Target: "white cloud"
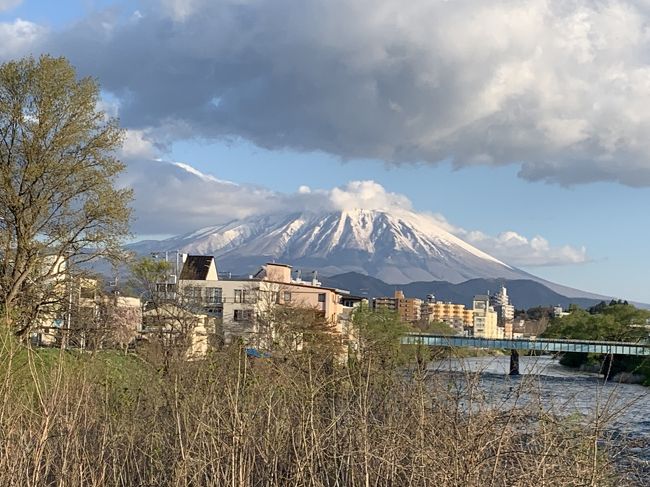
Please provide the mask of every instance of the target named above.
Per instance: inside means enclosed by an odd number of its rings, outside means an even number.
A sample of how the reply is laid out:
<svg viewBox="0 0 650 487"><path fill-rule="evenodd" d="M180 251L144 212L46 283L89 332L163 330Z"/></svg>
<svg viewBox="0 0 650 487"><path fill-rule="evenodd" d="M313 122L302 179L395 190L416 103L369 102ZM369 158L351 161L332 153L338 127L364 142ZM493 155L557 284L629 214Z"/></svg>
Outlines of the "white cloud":
<svg viewBox="0 0 650 487"><path fill-rule="evenodd" d="M145 131L141 130L126 130L121 151L121 156L128 159L133 158L141 158L150 159L154 158L158 155L158 151L152 141L147 136Z"/></svg>
<svg viewBox="0 0 650 487"><path fill-rule="evenodd" d="M288 213L300 211L334 211L361 208L396 212L413 211L408 197L388 191L376 181L352 181L343 186L327 190L300 186L296 193L285 194L254 186L236 184L199 171L188 164L137 159L129 161L128 170L120 183L135 189L136 200L135 205L136 214L135 231L141 234L179 234L249 216L281 212ZM471 231L452 225L440 214L419 213L421 217L425 218L498 259L513 265L526 267L577 264L589 261L586 247L554 246L541 236L529 238L512 231L506 231L494 237L479 231Z"/></svg>
<svg viewBox="0 0 650 487"><path fill-rule="evenodd" d="M0 60L7 60L30 53L35 43L45 36L46 32L45 28L37 24L21 19L17 19L12 22L0 23ZM0 2L0 12L2 5Z"/></svg>
<svg viewBox="0 0 650 487"><path fill-rule="evenodd" d="M349 182L346 186L339 188L334 188L329 191L329 199L333 209L344 210L359 208L383 210L389 210L397 208L405 209L409 209L411 205L409 200L405 196L395 193L387 192L384 187L373 181L365 180L367 181L355 181Z"/></svg>
<svg viewBox="0 0 650 487"><path fill-rule="evenodd" d="M136 219L132 228L138 234L177 234L251 215L262 209L269 212L279 209L282 205L281 196L267 189L235 184L205 174L186 164L168 162L143 158L128 159L127 169L120 179L120 186L133 188L135 192L134 210Z"/></svg>
<svg viewBox="0 0 650 487"><path fill-rule="evenodd" d="M164 146L174 139L198 137L212 139L241 137L268 149L319 150L345 158L377 158L391 163L452 161L455 166L517 164L522 178L567 184L606 180L637 186L650 186L650 3L638 0L537 0L476 2L472 0L330 0L221 0L140 0L137 20L110 12L97 12L67 30L52 33L32 47L69 56L82 73L97 76L105 87L122 98L121 119L131 129L146 130Z"/></svg>
<svg viewBox="0 0 650 487"><path fill-rule="evenodd" d="M553 246L544 238L538 235L531 238L528 238L513 231L505 231L495 237L476 231L456 231L456 235L489 254L512 265L522 267L556 266L585 263L590 260L585 246L575 247L569 245Z"/></svg>
<svg viewBox="0 0 650 487"><path fill-rule="evenodd" d="M0 12L2 12L14 8L22 3L22 0L0 0Z"/></svg>
<svg viewBox="0 0 650 487"><path fill-rule="evenodd" d="M170 17L177 21L182 21L199 11L200 1L196 0L161 0L161 5L164 11L168 13Z"/></svg>

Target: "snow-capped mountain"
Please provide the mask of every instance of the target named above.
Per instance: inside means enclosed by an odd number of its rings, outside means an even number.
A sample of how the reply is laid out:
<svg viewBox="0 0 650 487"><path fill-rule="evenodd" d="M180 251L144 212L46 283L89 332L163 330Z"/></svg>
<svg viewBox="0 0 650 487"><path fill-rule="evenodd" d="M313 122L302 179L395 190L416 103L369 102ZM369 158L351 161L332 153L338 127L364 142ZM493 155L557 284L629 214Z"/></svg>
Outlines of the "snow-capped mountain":
<svg viewBox="0 0 650 487"><path fill-rule="evenodd" d="M138 253L171 250L177 250L187 253L216 255L219 270L237 273L249 273L265 262L272 260L291 264L295 267L319 271L327 275L351 271L367 274L395 284L429 280L441 280L457 283L476 277L503 278L531 278L529 274L510 266L470 245L442 228L429 217L404 210L392 212L359 209L322 213L300 213L254 217L217 226L204 228L192 233L160 241L145 241L130 246Z"/></svg>

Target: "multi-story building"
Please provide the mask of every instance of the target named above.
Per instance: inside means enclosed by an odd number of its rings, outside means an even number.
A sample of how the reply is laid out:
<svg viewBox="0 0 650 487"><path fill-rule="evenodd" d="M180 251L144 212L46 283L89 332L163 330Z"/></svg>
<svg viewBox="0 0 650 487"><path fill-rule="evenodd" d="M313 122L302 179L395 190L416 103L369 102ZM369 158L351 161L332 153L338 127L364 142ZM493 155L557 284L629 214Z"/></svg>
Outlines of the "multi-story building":
<svg viewBox="0 0 650 487"><path fill-rule="evenodd" d="M490 303L490 297L486 295L476 295L473 299L473 335L477 337L488 338L503 338L503 329L498 326L498 321L497 314Z"/></svg>
<svg viewBox="0 0 650 487"><path fill-rule="evenodd" d="M501 327L506 338L512 338L513 334L513 324L515 312L515 307L511 304L506 287L502 285L499 292L490 296L490 302L497 314L498 326Z"/></svg>
<svg viewBox="0 0 650 487"><path fill-rule="evenodd" d="M347 291L324 287L314 277L310 282L292 278L291 266L269 262L250 278L219 278L214 256L187 255L182 257L182 268L177 285L173 290L177 302L181 302L188 309L220 319L220 336L226 344L238 338L253 346L268 348L275 338L278 328L277 317L272 314L280 307L313 311L315 317L328 324L334 332L340 335L342 341L350 339L349 321L350 309L362 300L353 298ZM164 291L170 292L167 286Z"/></svg>
<svg viewBox="0 0 650 487"><path fill-rule="evenodd" d="M470 328L473 324L473 311L466 309L464 304L459 304L450 302L436 301L434 295L429 295L426 301L422 303L421 310L422 320L428 322L444 322L449 324L458 329Z"/></svg>
<svg viewBox="0 0 650 487"><path fill-rule="evenodd" d="M422 300L418 298L406 298L402 290L396 290L393 297L383 297L373 298L372 305L374 310L385 309L396 311L399 317L403 322L412 323L419 321L421 318L421 314Z"/></svg>
<svg viewBox="0 0 650 487"><path fill-rule="evenodd" d="M66 262L61 258L57 258L56 264L60 269L56 276L52 278L50 293L51 304L45 306L34 329L30 332L30 339L34 345L99 349L108 346L126 346L134 340L142 325L142 313L141 302L139 298L101 293L100 283L97 279L65 273Z"/></svg>

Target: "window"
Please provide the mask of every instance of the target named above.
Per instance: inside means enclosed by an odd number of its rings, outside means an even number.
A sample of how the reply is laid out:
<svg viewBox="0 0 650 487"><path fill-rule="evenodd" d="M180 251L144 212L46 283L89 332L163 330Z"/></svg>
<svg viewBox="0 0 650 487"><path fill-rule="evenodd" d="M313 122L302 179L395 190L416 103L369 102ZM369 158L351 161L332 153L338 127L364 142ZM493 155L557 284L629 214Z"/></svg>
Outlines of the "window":
<svg viewBox="0 0 650 487"><path fill-rule="evenodd" d="M186 287L184 290L187 300L192 301L199 301L201 298L202 292L201 294L202 289L199 287Z"/></svg>
<svg viewBox="0 0 650 487"><path fill-rule="evenodd" d="M218 304L222 302L222 288L214 287L207 287L206 290L206 304Z"/></svg>
<svg viewBox="0 0 650 487"><path fill-rule="evenodd" d="M250 321L252 318L252 310L234 310L234 321L239 322Z"/></svg>
<svg viewBox="0 0 650 487"><path fill-rule="evenodd" d="M253 303L254 301L251 293L249 290L239 289L235 289L234 292L235 293L234 300L235 303Z"/></svg>
<svg viewBox="0 0 650 487"><path fill-rule="evenodd" d="M223 311L222 307L209 307L205 308L205 313L212 317L221 318L223 317Z"/></svg>
<svg viewBox="0 0 650 487"><path fill-rule="evenodd" d="M318 302L321 303L325 303L326 301L326 293L319 293L318 296Z"/></svg>
<svg viewBox="0 0 650 487"><path fill-rule="evenodd" d="M94 299L95 297L95 289L94 287L86 286L82 286L80 292L80 297L84 299Z"/></svg>
<svg viewBox="0 0 650 487"><path fill-rule="evenodd" d="M170 283L156 283L155 288L156 290L156 294L165 296L166 295L172 295L175 293L176 289L176 284Z"/></svg>
<svg viewBox="0 0 650 487"><path fill-rule="evenodd" d="M284 291L283 296L283 301L286 303L291 302L291 292L287 291Z"/></svg>

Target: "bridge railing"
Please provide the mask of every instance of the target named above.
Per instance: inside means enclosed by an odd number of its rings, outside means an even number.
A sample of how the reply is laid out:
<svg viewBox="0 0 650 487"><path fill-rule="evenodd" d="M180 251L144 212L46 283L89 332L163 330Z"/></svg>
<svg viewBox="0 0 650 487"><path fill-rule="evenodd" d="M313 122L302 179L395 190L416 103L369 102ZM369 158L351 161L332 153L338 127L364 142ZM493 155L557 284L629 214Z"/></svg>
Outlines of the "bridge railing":
<svg viewBox="0 0 650 487"><path fill-rule="evenodd" d="M644 342L619 342L561 339L506 339L456 336L438 335L422 333L408 333L402 337L402 344L420 344L430 346L459 347L526 350L548 352L570 352L587 353L650 356L650 343Z"/></svg>

